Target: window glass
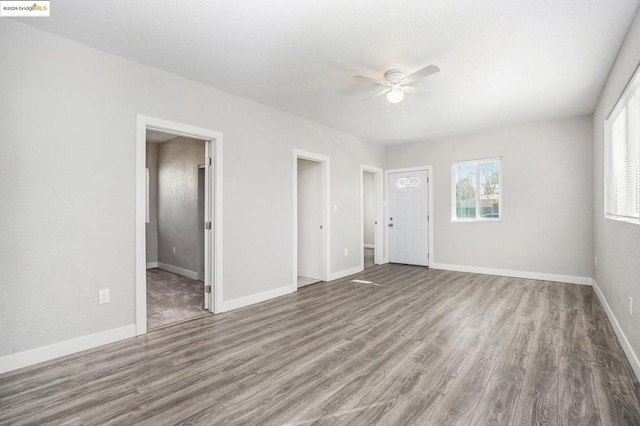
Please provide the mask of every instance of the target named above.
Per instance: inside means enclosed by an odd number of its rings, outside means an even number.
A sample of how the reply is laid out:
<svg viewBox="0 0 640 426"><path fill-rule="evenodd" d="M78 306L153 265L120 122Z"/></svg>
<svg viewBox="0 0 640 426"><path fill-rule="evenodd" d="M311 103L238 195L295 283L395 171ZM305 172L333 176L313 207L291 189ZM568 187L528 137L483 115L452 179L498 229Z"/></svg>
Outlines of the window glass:
<svg viewBox="0 0 640 426"><path fill-rule="evenodd" d="M483 160L457 162L452 164L452 180L453 184L452 193L452 220L499 220L501 216L500 159L487 159Z"/></svg>
<svg viewBox="0 0 640 426"><path fill-rule="evenodd" d="M397 188L401 189L406 188L415 188L420 187L421 183L421 181L419 177L402 177L397 179L396 184Z"/></svg>

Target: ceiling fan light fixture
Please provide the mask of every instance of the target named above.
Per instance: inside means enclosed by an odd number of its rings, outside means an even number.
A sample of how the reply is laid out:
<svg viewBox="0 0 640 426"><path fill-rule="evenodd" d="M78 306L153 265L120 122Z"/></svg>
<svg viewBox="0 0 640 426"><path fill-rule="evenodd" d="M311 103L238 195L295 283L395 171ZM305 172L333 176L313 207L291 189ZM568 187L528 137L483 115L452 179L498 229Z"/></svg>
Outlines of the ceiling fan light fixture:
<svg viewBox="0 0 640 426"><path fill-rule="evenodd" d="M391 88L391 89L387 94L387 101L393 104L396 104L402 101L404 97L404 93L399 85Z"/></svg>

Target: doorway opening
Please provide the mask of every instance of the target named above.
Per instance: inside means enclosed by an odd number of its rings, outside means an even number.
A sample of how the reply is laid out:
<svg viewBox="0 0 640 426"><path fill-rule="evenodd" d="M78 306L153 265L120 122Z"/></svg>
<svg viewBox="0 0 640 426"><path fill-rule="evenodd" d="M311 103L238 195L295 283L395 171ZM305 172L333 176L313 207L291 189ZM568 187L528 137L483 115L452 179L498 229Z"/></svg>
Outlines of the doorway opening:
<svg viewBox="0 0 640 426"><path fill-rule="evenodd" d="M382 263L383 253L382 234L381 230L382 216L383 178L382 169L371 166L361 165L360 169L361 185L360 197L361 205L361 246L362 250L361 261L361 270L367 270L374 266Z"/></svg>
<svg viewBox="0 0 640 426"><path fill-rule="evenodd" d="M222 135L218 132L144 116L137 116L136 197L136 270L135 289L136 335L145 334L148 328L154 328L206 314L220 312L222 297L222 156Z"/></svg>
<svg viewBox="0 0 640 426"><path fill-rule="evenodd" d="M328 157L306 152L294 150L294 274L293 281L296 288L327 280L329 265L328 221L329 161Z"/></svg>
<svg viewBox="0 0 640 426"><path fill-rule="evenodd" d="M209 142L156 131L146 130L147 201L146 248L146 267L147 327L151 329L197 317L208 313L208 300L205 283L205 225L207 192L206 153Z"/></svg>

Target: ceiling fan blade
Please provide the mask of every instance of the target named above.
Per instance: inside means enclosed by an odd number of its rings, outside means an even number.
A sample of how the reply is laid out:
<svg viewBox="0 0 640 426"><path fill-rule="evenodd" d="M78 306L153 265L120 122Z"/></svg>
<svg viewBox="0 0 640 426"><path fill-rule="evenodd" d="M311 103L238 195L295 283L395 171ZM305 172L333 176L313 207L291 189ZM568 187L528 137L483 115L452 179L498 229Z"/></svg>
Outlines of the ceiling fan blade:
<svg viewBox="0 0 640 426"><path fill-rule="evenodd" d="M440 71L439 67L433 65L429 65L411 74L404 78L403 84L410 84L418 80L428 76L436 73Z"/></svg>
<svg viewBox="0 0 640 426"><path fill-rule="evenodd" d="M365 76L361 76L359 75L352 78L355 80L364 83L372 84L381 85L385 86L388 83L386 81L373 78Z"/></svg>
<svg viewBox="0 0 640 426"><path fill-rule="evenodd" d="M362 98L362 102L375 98L387 93L390 89L386 89L386 88L373 94L363 99Z"/></svg>
<svg viewBox="0 0 640 426"><path fill-rule="evenodd" d="M424 90L423 89L411 86L403 86L402 89L405 93L414 94L412 93L421 94L430 94L431 92Z"/></svg>

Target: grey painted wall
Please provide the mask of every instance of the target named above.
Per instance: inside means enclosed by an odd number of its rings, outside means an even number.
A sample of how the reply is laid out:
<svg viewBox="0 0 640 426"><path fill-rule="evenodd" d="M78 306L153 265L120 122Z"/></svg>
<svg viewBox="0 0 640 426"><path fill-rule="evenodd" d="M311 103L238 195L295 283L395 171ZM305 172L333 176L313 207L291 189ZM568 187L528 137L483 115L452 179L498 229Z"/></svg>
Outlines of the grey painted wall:
<svg viewBox="0 0 640 426"><path fill-rule="evenodd" d="M198 165L205 162L205 142L179 137L159 145L158 150L158 262L188 270L197 274L200 270L201 260L204 256L204 247L201 236L204 232L198 209Z"/></svg>
<svg viewBox="0 0 640 426"><path fill-rule="evenodd" d="M363 172L363 220L364 244L374 244L375 220L375 174L368 172Z"/></svg>
<svg viewBox="0 0 640 426"><path fill-rule="evenodd" d="M387 169L433 165L433 204L430 208L434 227L434 248L430 261L439 263L586 277L591 277L592 229L591 193L592 167L592 130L591 117L578 117L537 123L409 145L387 148ZM466 223L451 221L451 163L455 161L502 156L503 222Z"/></svg>
<svg viewBox="0 0 640 426"><path fill-rule="evenodd" d="M146 224L146 259L147 263L158 262L158 145L153 143L146 143L146 165L149 170L149 223Z"/></svg>
<svg viewBox="0 0 640 426"><path fill-rule="evenodd" d="M640 356L640 225L604 219L604 121L614 106L629 80L640 63L640 17L637 15L619 52L596 108L593 121L594 132L593 147L594 158L593 169L594 253L598 258L598 265L594 267L594 278L611 308L636 355ZM634 300L634 316L629 316L629 296Z"/></svg>
<svg viewBox="0 0 640 426"><path fill-rule="evenodd" d="M0 204L12 207L0 209L0 260L0 280L3 292L0 305L0 326L0 356L133 324L134 320L134 260L136 116L142 114L219 131L224 134L224 266L224 299L230 300L292 285L293 267L293 149L298 148L331 157L331 203L339 208L331 213L331 272L340 271L360 265L360 164L383 166L384 149L367 146L354 137L301 118L147 66L141 65L23 25L13 20L4 19L0 21L0 33L6 42L0 43L0 97L3 106L0 122ZM98 289L111 289L111 304L97 304Z"/></svg>

